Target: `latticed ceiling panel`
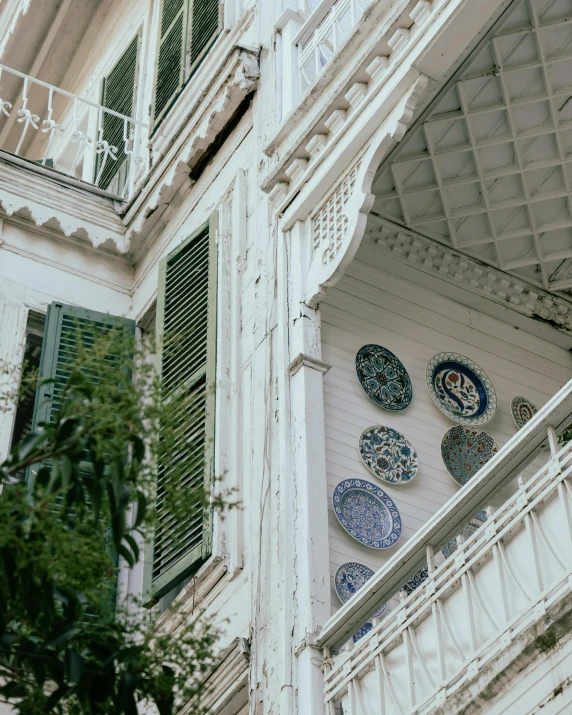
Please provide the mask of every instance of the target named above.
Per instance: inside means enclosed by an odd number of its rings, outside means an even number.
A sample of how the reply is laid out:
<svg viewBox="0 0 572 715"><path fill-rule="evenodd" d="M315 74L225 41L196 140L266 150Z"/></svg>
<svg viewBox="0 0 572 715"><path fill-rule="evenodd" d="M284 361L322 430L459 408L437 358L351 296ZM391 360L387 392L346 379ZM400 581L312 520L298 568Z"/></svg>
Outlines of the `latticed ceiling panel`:
<svg viewBox="0 0 572 715"><path fill-rule="evenodd" d="M374 183L375 213L440 241L488 263L551 290L572 289L572 0L514 0L511 6L418 123L379 172Z"/></svg>

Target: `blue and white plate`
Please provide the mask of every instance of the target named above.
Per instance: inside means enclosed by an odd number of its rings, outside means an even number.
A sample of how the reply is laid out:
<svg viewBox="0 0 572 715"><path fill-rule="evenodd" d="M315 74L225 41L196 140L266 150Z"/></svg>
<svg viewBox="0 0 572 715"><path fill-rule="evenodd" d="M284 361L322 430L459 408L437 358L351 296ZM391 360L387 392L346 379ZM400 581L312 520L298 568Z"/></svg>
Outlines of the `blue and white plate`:
<svg viewBox="0 0 572 715"><path fill-rule="evenodd" d="M404 584L403 589L408 596L414 591L427 579L428 575L428 567L426 566L421 569L410 579Z"/></svg>
<svg viewBox="0 0 572 715"><path fill-rule="evenodd" d="M482 526L487 520L487 515L484 510L477 513L463 529L461 533L466 540ZM457 550L458 546L456 538L452 538L441 550L443 556L447 559Z"/></svg>
<svg viewBox="0 0 572 715"><path fill-rule="evenodd" d="M382 426L372 426L365 430L360 437L359 448L360 455L366 467L378 478L392 485L399 485L407 483L414 479L418 470L418 459L416 451L403 435L390 427Z"/></svg>
<svg viewBox="0 0 572 715"><path fill-rule="evenodd" d="M367 583L374 576L374 571L362 564L355 562L349 562L340 566L337 570L334 579L334 584L337 595L341 602L345 603ZM384 604L372 617L378 618L387 610Z"/></svg>
<svg viewBox="0 0 572 715"><path fill-rule="evenodd" d="M389 496L374 484L365 480L357 479L348 479L341 482L336 486L333 496L333 507L335 515L342 526L351 536L364 545L376 549L387 549L395 545L401 536L401 518L396 506Z"/></svg>
<svg viewBox="0 0 572 715"><path fill-rule="evenodd" d="M524 397L520 396L514 398L511 403L511 413L515 423L520 430L538 411L536 406Z"/></svg>
<svg viewBox="0 0 572 715"><path fill-rule="evenodd" d="M481 368L469 359L457 353L441 353L434 356L428 364L426 371L426 381L429 392L432 398L441 411L448 417L459 424L468 425L484 425L492 419L496 410L496 395L491 381Z"/></svg>
<svg viewBox="0 0 572 715"><path fill-rule="evenodd" d="M345 603L370 580L375 573L365 565L355 562L348 562L339 567L335 575L334 582L336 593L341 602ZM354 634L353 639L356 642L370 631L373 626L372 622L368 621ZM372 618L378 618L382 616L386 610L386 606L384 604L377 612L373 614Z"/></svg>
<svg viewBox="0 0 572 715"><path fill-rule="evenodd" d="M463 486L500 450L493 438L484 431L458 425L445 432L441 445L441 453L443 461L449 473L458 485Z"/></svg>
<svg viewBox="0 0 572 715"><path fill-rule="evenodd" d="M406 369L398 358L387 349L375 344L369 344L362 347L356 355L356 370L358 378L365 392L378 406L391 411L399 411L407 408L412 399L412 384Z"/></svg>

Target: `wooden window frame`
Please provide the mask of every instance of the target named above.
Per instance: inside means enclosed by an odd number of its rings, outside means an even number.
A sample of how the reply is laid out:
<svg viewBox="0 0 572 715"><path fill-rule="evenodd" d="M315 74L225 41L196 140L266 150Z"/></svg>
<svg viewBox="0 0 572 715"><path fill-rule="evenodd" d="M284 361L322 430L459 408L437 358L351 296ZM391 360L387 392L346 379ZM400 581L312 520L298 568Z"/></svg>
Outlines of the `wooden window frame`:
<svg viewBox="0 0 572 715"><path fill-rule="evenodd" d="M164 338L164 324L166 273L167 264L208 228L209 236L209 262L206 377L205 442L205 450L204 489L209 493L214 479L215 455L216 380L217 358L218 268L217 232L218 226L218 215L216 210L210 218L164 258L160 261L157 302L156 354L156 369L161 376ZM200 542L188 551L156 578L153 578L154 556L154 537L149 535L145 548L145 557L143 587L143 601L148 606L154 605L160 598L171 591L179 584L198 570L212 555L213 535L213 509L208 506L204 508L202 537Z"/></svg>
<svg viewBox="0 0 572 715"><path fill-rule="evenodd" d="M151 106L151 136L153 135L166 117L187 84L203 61L224 28L224 0L218 0L218 31L207 44L195 61L191 63L192 22L189 20L192 16L193 4L199 0L183 0L183 36L181 53L180 74L178 87L162 109L158 116L155 116L155 111L159 65L159 59L162 43L161 28L164 3L168 0L161 0L159 7L153 80L153 88ZM173 20L169 26L171 28L177 20Z"/></svg>

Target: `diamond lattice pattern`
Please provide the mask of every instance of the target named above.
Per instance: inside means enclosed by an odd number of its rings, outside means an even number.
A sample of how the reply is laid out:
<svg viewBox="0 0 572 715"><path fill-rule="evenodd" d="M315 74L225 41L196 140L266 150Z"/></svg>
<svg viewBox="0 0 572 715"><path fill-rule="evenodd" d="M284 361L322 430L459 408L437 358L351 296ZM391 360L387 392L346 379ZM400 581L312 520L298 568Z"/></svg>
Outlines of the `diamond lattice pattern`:
<svg viewBox="0 0 572 715"><path fill-rule="evenodd" d="M572 0L515 0L510 7L408 135L376 177L374 213L403 225L549 290L569 290L572 283Z"/></svg>

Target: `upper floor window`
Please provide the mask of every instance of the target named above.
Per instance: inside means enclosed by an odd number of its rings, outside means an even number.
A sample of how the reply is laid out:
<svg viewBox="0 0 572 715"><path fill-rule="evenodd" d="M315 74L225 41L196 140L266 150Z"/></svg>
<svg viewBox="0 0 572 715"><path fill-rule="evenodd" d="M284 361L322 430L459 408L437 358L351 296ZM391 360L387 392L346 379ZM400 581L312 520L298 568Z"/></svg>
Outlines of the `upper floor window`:
<svg viewBox="0 0 572 715"><path fill-rule="evenodd" d="M100 188L112 191L120 195L124 187L129 168L128 164L127 143L133 140L134 126L127 125L123 118L103 111L101 123L101 140L116 149L117 159L112 155L106 157L105 153L98 154L95 169L95 182ZM102 106L120 114L132 117L134 112L137 87L137 67L139 35L134 38L108 75L103 79L102 96Z"/></svg>
<svg viewBox="0 0 572 715"><path fill-rule="evenodd" d="M156 126L168 111L176 96L204 58L222 28L222 5L220 0L162 0L160 16L159 37L153 107L153 126Z"/></svg>

